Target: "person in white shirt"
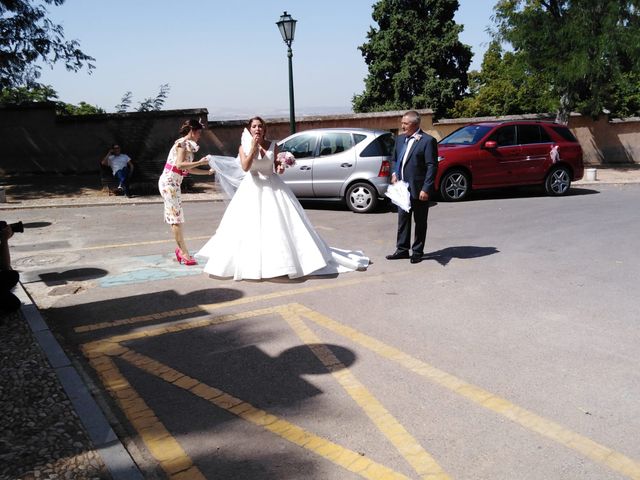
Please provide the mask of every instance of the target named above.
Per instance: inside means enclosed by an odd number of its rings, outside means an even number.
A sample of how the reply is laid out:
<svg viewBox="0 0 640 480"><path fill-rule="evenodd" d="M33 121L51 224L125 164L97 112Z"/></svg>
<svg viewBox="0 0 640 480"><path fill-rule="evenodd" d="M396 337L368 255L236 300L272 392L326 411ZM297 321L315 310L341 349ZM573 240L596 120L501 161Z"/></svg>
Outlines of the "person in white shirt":
<svg viewBox="0 0 640 480"><path fill-rule="evenodd" d="M128 155L121 153L121 149L118 144L114 144L110 149L100 163L104 166L109 166L112 170L113 176L119 180L118 192L123 193L128 197L130 197L129 184L129 179L133 171L134 167L130 157Z"/></svg>

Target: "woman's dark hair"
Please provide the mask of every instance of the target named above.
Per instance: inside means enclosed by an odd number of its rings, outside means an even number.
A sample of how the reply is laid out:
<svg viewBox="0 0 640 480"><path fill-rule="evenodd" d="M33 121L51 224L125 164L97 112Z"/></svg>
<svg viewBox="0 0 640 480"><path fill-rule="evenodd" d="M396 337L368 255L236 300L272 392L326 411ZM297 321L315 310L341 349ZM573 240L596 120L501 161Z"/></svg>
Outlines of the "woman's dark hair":
<svg viewBox="0 0 640 480"><path fill-rule="evenodd" d="M265 135L266 135L267 129L267 125L265 121L259 116L255 116L251 118L250 118L247 124L247 129L250 130L251 124L252 124L254 120L258 120L263 126Z"/></svg>
<svg viewBox="0 0 640 480"><path fill-rule="evenodd" d="M180 135L187 135L190 131L194 130L200 130L204 128L203 124L198 120L194 119L191 119L184 122L179 131Z"/></svg>

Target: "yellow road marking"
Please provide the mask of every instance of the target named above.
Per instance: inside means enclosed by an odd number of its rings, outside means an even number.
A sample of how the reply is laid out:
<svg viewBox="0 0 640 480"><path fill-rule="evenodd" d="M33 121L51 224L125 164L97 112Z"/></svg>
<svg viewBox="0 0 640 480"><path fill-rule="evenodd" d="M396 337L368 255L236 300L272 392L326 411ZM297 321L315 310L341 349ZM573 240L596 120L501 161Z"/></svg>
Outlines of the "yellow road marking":
<svg viewBox="0 0 640 480"><path fill-rule="evenodd" d="M158 460L163 470L173 479L186 478L196 480L205 480L205 478L186 453L126 379L120 372L112 359L107 356L101 355L89 359L91 366L96 370L103 384L118 404L140 436L153 456ZM125 352L123 358L130 356L129 352Z"/></svg>
<svg viewBox="0 0 640 480"><path fill-rule="evenodd" d="M450 478L432 457L420 444L390 413L331 351L328 347L322 344L320 339L309 329L295 312L291 310L284 310L282 315L303 342L308 345L315 355L351 397L363 410L381 432L395 447L405 459L423 479L434 480L446 480Z"/></svg>
<svg viewBox="0 0 640 480"><path fill-rule="evenodd" d="M128 351L120 356L135 366L201 398L220 408L269 431L274 434L288 441L313 452L342 467L365 478L373 480L392 479L407 479L407 477L387 467L326 439L316 435L290 422L248 403L221 390L201 382L149 357L132 351Z"/></svg>
<svg viewBox="0 0 640 480"><path fill-rule="evenodd" d="M225 315L208 319L193 320L112 337L83 345L83 350L88 357L98 357L104 355L119 355L125 350L118 342L145 337L150 337L252 317L289 310L386 358L436 383L489 410L499 414L528 429L580 453L589 458L635 480L640 480L640 462L639 462L581 435L571 431L559 424L538 415L424 362L398 349L299 304L294 303L236 314Z"/></svg>
<svg viewBox="0 0 640 480"><path fill-rule="evenodd" d="M254 296L218 303L198 305L194 307L185 308L122 319L79 326L74 328L74 331L80 333L88 332L125 325L132 325L145 322L168 319L179 316L194 314L211 313L216 310L224 308L256 302L297 295L331 289L339 288L356 284L381 280L388 280L390 276L399 275L396 273L347 280L335 282L335 281L309 287L284 290L278 290L272 293ZM407 272L401 272L402 276Z"/></svg>
<svg viewBox="0 0 640 480"><path fill-rule="evenodd" d="M380 355L401 365L405 368L430 380L485 408L501 415L526 428L574 450L591 459L635 480L640 480L640 463L624 455L566 428L559 424L531 412L485 390L445 372L376 339L299 304L293 304L288 306L302 316Z"/></svg>
<svg viewBox="0 0 640 480"><path fill-rule="evenodd" d="M160 240L156 240L140 242L125 243L119 244L112 244L100 245L88 247L84 247L69 249L62 249L59 251L66 251L66 250L75 252L80 251L89 251L107 249L125 248L139 246L159 244L166 243L172 243L176 241L171 238ZM187 241L209 239L211 236L201 236L184 239Z"/></svg>
<svg viewBox="0 0 640 480"><path fill-rule="evenodd" d="M82 345L83 352L99 375L105 387L116 400L153 455L159 460L164 470L175 480L191 478L197 479L204 478L190 458L120 372L111 357L118 357L144 371L210 402L215 405L279 436L284 439L311 451L352 472L370 480L403 479L407 477L355 452L305 430L298 426L269 413L216 388L203 383L156 360L136 352L120 344L125 341L149 337L273 313L286 314L286 307L276 307L164 327L159 327L151 330L116 336ZM424 477L432 479L447 477Z"/></svg>

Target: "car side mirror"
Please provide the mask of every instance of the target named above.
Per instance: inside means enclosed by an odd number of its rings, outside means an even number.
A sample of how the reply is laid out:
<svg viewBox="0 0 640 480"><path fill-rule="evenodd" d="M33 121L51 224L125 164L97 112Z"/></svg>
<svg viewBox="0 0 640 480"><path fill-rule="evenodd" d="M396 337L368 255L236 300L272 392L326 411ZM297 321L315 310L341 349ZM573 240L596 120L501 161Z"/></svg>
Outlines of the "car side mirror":
<svg viewBox="0 0 640 480"><path fill-rule="evenodd" d="M493 149L497 148L497 142L492 140L486 142L485 141L484 148L489 149Z"/></svg>

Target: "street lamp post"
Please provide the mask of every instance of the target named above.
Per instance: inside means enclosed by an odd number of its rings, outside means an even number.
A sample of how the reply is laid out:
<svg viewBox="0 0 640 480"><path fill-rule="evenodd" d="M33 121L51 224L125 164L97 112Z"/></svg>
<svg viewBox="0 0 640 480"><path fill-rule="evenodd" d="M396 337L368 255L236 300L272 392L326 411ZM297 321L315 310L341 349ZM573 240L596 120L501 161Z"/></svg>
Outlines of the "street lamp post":
<svg viewBox="0 0 640 480"><path fill-rule="evenodd" d="M296 24L297 20L293 19L285 10L282 16L281 14L280 20L276 23L284 41L287 45L288 49L288 55L289 89L290 117L290 129L292 134L296 132L294 99L293 80L292 57L293 55L291 47L294 37Z"/></svg>

